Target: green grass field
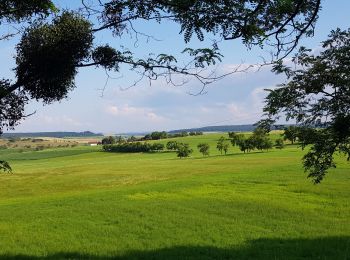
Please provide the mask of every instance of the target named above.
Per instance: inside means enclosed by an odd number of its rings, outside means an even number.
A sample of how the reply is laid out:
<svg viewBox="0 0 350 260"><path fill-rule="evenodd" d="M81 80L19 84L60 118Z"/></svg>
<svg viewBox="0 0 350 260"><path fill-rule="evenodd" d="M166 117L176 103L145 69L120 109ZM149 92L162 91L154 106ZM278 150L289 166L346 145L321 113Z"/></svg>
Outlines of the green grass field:
<svg viewBox="0 0 350 260"><path fill-rule="evenodd" d="M189 142L194 150L199 142L211 143L211 156L204 159L197 151L188 159L179 159L171 152L144 154L117 154L100 152L99 147L56 148L49 150L24 152L20 153L10 149L0 151L0 158L10 161L15 174L0 174L0 259L57 259L61 258L80 259L90 258L95 259L350 259L350 164L343 158L339 158L338 168L331 170L321 185L315 185L307 178L301 166L302 151L295 146L289 145L281 151L275 149L265 153L255 152L244 154L231 147L230 154L222 157L215 149L216 140L222 135L212 134L201 136L182 138L183 142Z"/></svg>

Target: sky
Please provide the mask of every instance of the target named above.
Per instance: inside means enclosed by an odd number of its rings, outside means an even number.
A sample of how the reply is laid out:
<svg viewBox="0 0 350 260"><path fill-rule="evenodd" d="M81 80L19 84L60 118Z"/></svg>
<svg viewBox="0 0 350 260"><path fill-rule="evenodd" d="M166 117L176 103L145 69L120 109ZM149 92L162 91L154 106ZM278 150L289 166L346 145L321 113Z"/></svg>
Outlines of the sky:
<svg viewBox="0 0 350 260"><path fill-rule="evenodd" d="M251 72L234 74L208 86L204 95L190 95L197 93L201 88L200 84L193 79L183 86L174 87L161 80L150 83L144 80L135 86L129 87L138 79L136 75L123 68L120 73L110 73L111 77L106 84L106 75L104 70L91 68L80 69L76 79L77 88L69 94L69 98L47 106L33 100L26 108L26 114L35 113L23 121L16 127L15 132L70 131L86 131L101 132L106 134L190 128L213 125L250 124L259 120L262 115L262 109L266 93L263 89L273 88L286 80L283 76L273 74L268 66L259 71L253 70ZM132 46L134 52L140 57L144 57L149 53L170 53L178 54L186 47L198 48L204 45L195 39L188 44L184 45L183 36L179 35L179 26L175 24L136 23L135 28L140 31L153 36L158 40L149 40L145 37L141 37L135 46L135 38L126 37L122 39L112 37L106 33L102 33L96 37L95 43L102 44ZM304 38L300 44L312 49L318 49L321 41L325 40L330 31L338 27L346 30L349 26L349 20L350 0L324 0L316 28L314 38ZM238 40L223 42L221 46L225 57L218 68L218 72L226 72L235 68L240 64L254 64L261 61L260 56L267 56L267 50L256 48L249 50ZM13 78L13 71L16 39L0 44L0 73L2 77ZM56 3L62 8L72 5L73 1L57 0Z"/></svg>

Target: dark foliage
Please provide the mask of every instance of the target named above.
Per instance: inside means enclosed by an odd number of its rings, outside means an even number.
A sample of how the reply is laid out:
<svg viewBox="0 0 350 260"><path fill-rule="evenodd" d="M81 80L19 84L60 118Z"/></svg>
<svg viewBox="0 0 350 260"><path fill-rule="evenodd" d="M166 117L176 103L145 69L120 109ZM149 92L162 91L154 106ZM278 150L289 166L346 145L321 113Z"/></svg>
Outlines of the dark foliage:
<svg viewBox="0 0 350 260"><path fill-rule="evenodd" d="M102 16L103 25L98 30L108 28L112 29L115 34L121 35L127 31L130 26L129 22L139 19L146 20L155 20L159 22L166 20L174 21L180 25L181 29L180 33L183 34L185 42L189 42L194 34L199 40L203 41L206 33L211 33L217 35L226 40L239 39L248 46L255 45L261 45L264 41L271 40L276 47L278 52L282 51L287 52L294 48L302 35L312 35L314 24L317 18L317 14L320 8L320 1L312 0L286 1L265 1L255 0L251 1L231 0L220 1L204 0L189 1L179 0L163 0L159 1L147 0L137 0L133 1L111 1L103 5ZM201 66L204 63L211 63L215 54L212 49L199 49L197 50L189 50L197 57L197 61ZM290 40L286 42L286 37Z"/></svg>
<svg viewBox="0 0 350 260"><path fill-rule="evenodd" d="M54 19L52 24L35 23L27 29L17 47L16 68L17 82L25 91L29 93L30 97L38 100L40 99L47 103L59 100L66 97L69 91L75 87L74 81L77 70L77 64L88 58L91 50L93 37L91 30L91 24L80 16L71 12L66 12Z"/></svg>
<svg viewBox="0 0 350 260"><path fill-rule="evenodd" d="M232 145L235 146L237 145L241 151L245 153L257 149L261 151L270 149L274 146L268 135L268 132L263 128L259 128L259 127L254 130L254 131L252 135L248 138L247 138L242 134L238 134L234 132L230 132L229 135Z"/></svg>
<svg viewBox="0 0 350 260"><path fill-rule="evenodd" d="M56 8L52 2L53 1L47 0L2 0L0 3L0 25L2 20L4 20L7 22L19 22L32 17L36 15L44 16L48 15L52 11L56 11Z"/></svg>
<svg viewBox="0 0 350 260"><path fill-rule="evenodd" d="M320 7L320 0L276 1L262 1L258 0L248 1L235 0L215 1L151 0L91 1L93 9L83 0L78 12L57 10L50 0L8 0L0 2L0 25L5 21L9 23L17 23L25 20L31 22L24 25L20 42L17 46L16 65L16 80L10 84L1 84L0 89L1 112L0 133L5 128L13 128L25 115L22 109L29 99L41 100L45 103L51 103L67 97L69 92L75 87L75 77L79 68L93 66L118 71L121 65L126 65L138 75L151 81L163 76L168 83L174 84L172 75L180 74L194 78L204 86L222 78L202 75L198 70L219 63L223 55L220 51L218 42L222 40L240 39L247 47L269 45L276 47L275 58L288 55L295 47L302 36L312 36ZM207 47L196 49L186 47L180 55L188 55L192 61L182 67L176 56L169 54L151 54L145 58L138 58L130 51L122 46L93 46L93 38L99 31L111 29L115 37L127 34L138 34L132 24L137 21L153 21L160 22L169 21L179 24L185 43L189 42L194 34L201 42L210 35L216 37L213 44ZM11 33L0 37L1 41L13 35ZM89 21L97 21L94 29ZM51 14L55 15L46 19Z"/></svg>
<svg viewBox="0 0 350 260"><path fill-rule="evenodd" d="M167 141L166 148L169 150L177 150L178 148L178 142L176 141L169 141L168 143Z"/></svg>
<svg viewBox="0 0 350 260"><path fill-rule="evenodd" d="M30 19L39 15L43 18L33 22L25 29L20 42L17 47L16 68L17 81L6 88L0 88L0 100L20 89L30 98L39 99L49 103L66 98L70 90L75 87L74 78L79 67L100 66L109 70L119 70L121 64L129 65L132 70L138 70L139 74L153 80L166 75L168 82L172 82L171 74L181 74L194 77L204 85L216 80L216 78L207 78L194 72L193 69L206 67L221 61L222 55L216 43L207 48L195 49L187 48L182 52L191 56L192 62L185 67L181 67L178 63L177 58L169 54L150 55L147 59L136 58L132 52L122 47L113 47L108 45L94 46L92 42L94 34L102 30L110 29L117 35L136 33L133 27L133 22L140 20L171 21L180 25L182 33L186 43L195 35L202 41L206 34L218 35L218 40L242 39L247 46L260 45L266 41L273 40L277 48L276 56L282 51L288 52L293 49L302 35L311 35L315 24L320 6L320 0L280 1L242 1L238 0L218 1L185 1L179 0L151 1L108 1L96 3L92 9L83 2L83 8L79 10L79 14L68 11L59 13L51 1L28 0L30 1L9 0L0 2L0 18L12 22L17 22L27 18ZM52 21L43 19L53 11L57 14ZM99 27L93 28L88 19L94 19L98 21ZM286 38L287 34L291 41L287 44Z"/></svg>
<svg viewBox="0 0 350 260"><path fill-rule="evenodd" d="M112 136L108 136L108 137L103 138L101 142L102 144L103 145L111 145L116 143L116 138Z"/></svg>
<svg viewBox="0 0 350 260"><path fill-rule="evenodd" d="M197 147L199 151L199 152L203 154L203 156L209 156L209 152L210 148L209 144L205 143L201 143L197 145Z"/></svg>
<svg viewBox="0 0 350 260"><path fill-rule="evenodd" d="M1 171L4 172L10 173L12 172L12 168L10 166L8 162L1 160L0 161L0 173Z"/></svg>
<svg viewBox="0 0 350 260"><path fill-rule="evenodd" d="M222 136L223 137L220 137L217 143L217 144L216 148L220 151L221 155L224 150L225 156L228 150L229 144L226 139L226 138Z"/></svg>
<svg viewBox="0 0 350 260"><path fill-rule="evenodd" d="M299 134L299 132L300 128L296 126L290 126L284 129L284 131L283 136L284 140L288 140L293 144L295 143Z"/></svg>
<svg viewBox="0 0 350 260"><path fill-rule="evenodd" d="M150 143L134 142L128 142L130 143L124 142L126 143L120 143L112 145L108 144L107 145L103 145L103 150L107 152L131 153L136 153L145 152L145 153L149 152L153 152L160 151L164 150L164 145L159 143L149 144Z"/></svg>
<svg viewBox="0 0 350 260"><path fill-rule="evenodd" d="M323 49L319 54L315 55L312 51L302 47L293 60L297 69L292 69L279 62L275 67L276 73L285 73L289 79L287 83L280 85L276 90L271 90L266 99L266 105L264 109L269 118L275 120L279 118L281 114L285 115L287 120L294 119L301 127L298 137L303 147L311 144L311 150L303 157L304 167L316 184L319 183L324 177L327 171L331 167L335 167L333 155L337 152L343 153L350 159L350 53L350 30L342 31L339 29L331 32L328 39L322 44ZM319 129L312 129L316 126Z"/></svg>
<svg viewBox="0 0 350 260"><path fill-rule="evenodd" d="M178 143L177 154L177 156L181 158L188 157L193 153L193 151L190 147L189 144L183 143Z"/></svg>
<svg viewBox="0 0 350 260"><path fill-rule="evenodd" d="M151 146L151 151L163 151L165 147L165 145L161 143L153 143Z"/></svg>
<svg viewBox="0 0 350 260"><path fill-rule="evenodd" d="M0 99L0 136L2 133L3 128L8 129L13 129L24 116L25 118L24 110L24 106L28 103L28 99L22 90L15 93L11 93L5 96L4 98ZM5 80L0 80L0 94L1 96L1 91L5 92L7 88L11 85L9 81Z"/></svg>

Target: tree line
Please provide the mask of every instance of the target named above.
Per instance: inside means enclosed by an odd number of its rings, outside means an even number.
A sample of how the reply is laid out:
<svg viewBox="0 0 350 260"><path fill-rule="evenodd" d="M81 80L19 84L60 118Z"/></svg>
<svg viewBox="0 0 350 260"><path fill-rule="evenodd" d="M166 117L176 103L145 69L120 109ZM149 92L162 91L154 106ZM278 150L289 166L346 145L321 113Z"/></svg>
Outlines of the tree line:
<svg viewBox="0 0 350 260"><path fill-rule="evenodd" d="M193 150L188 143L184 143L173 140L168 141L165 146L163 143L151 143L139 141L135 141L129 142L125 139L121 137L116 138L111 136L109 137L105 137L102 141L104 151L109 152L123 152L128 153L149 152L172 151L176 152L177 156L181 158L189 157L193 152ZM269 137L269 133L261 128L256 128L252 135L248 136L240 133L232 132L228 132L228 139L221 135L216 144L216 149L222 154L227 154L230 146L238 146L242 152L247 153L256 149L262 151L267 151L275 146L275 148L280 149L284 148L284 141L280 138L275 141L275 145ZM197 146L198 151L204 156L210 156L210 145L207 143L199 143ZM158 134L163 132L154 132Z"/></svg>
<svg viewBox="0 0 350 260"><path fill-rule="evenodd" d="M111 144L127 142L137 142L141 141L160 140L165 139L182 137L203 135L203 132L197 131L188 132L184 131L177 133L171 134L164 131L155 131L142 137L139 137L131 136L127 138L120 136L109 136L102 139L101 144L105 145L106 144Z"/></svg>

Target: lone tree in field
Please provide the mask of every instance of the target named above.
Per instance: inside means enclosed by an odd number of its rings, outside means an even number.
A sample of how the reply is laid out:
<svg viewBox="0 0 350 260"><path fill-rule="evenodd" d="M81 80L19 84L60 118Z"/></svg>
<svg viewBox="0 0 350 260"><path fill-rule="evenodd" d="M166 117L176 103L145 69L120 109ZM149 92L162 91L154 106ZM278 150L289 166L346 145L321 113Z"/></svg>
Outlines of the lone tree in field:
<svg viewBox="0 0 350 260"><path fill-rule="evenodd" d="M229 147L229 143L226 141L225 137L221 136L223 137L219 137L221 138L218 140L216 148L219 150L222 155L223 150L226 156Z"/></svg>
<svg viewBox="0 0 350 260"><path fill-rule="evenodd" d="M179 143L178 145L177 156L181 158L188 157L192 154L193 150L189 147L189 144Z"/></svg>
<svg viewBox="0 0 350 260"><path fill-rule="evenodd" d="M334 154L339 153L346 155L348 160L350 159L350 29L343 31L339 29L331 32L328 39L322 43L322 50L319 54L315 54L310 50L302 47L292 60L295 64L292 69L281 62L276 65L274 70L278 73L285 73L288 78L288 82L280 85L277 89L271 90L266 99L266 105L264 110L268 117L267 120L271 122L279 118L281 114L285 114L287 119L292 119L296 120L297 124L302 125L299 135L302 140L300 140L302 147L310 146L310 148L303 158L303 165L305 170L315 183L319 183L323 179L329 168L335 167ZM321 128L314 128L316 126Z"/></svg>
<svg viewBox="0 0 350 260"><path fill-rule="evenodd" d="M210 148L209 144L205 143L199 143L197 147L200 153L202 153L203 156L209 156L209 152Z"/></svg>
<svg viewBox="0 0 350 260"><path fill-rule="evenodd" d="M198 0L193 1L173 0L145 0L123 1L110 0L83 2L77 9L60 11L54 5L54 1L44 0L7 0L0 2L0 25L9 24L9 28L20 26L24 28L0 36L0 40L8 39L18 32L22 34L16 47L14 79L0 79L0 133L5 129L12 129L26 116L24 108L30 100L38 100L48 104L64 99L75 87L75 77L79 69L87 67L98 67L108 71L119 71L123 67L128 68L141 78L135 81L145 78L151 81L164 77L166 81L175 85L174 75L183 75L197 80L203 87L220 79L225 75L214 76L210 73L202 73L203 69L214 65L221 61L223 54L220 49L220 40L240 40L249 48L253 46L273 46L276 51L272 59L276 60L285 57L295 49L302 36L312 36L322 0L275 1L247 0L230 0L226 1ZM143 34L136 31L134 25L138 22L155 21L159 23L176 23L180 28L180 32L186 45L181 53L159 53L140 58L125 46L112 46L98 38L101 31L108 31L115 37L138 37ZM187 46L195 37L201 41L208 39L215 39L207 47L194 49ZM32 22L19 24L24 21ZM230 72L236 73L239 69Z"/></svg>

